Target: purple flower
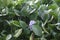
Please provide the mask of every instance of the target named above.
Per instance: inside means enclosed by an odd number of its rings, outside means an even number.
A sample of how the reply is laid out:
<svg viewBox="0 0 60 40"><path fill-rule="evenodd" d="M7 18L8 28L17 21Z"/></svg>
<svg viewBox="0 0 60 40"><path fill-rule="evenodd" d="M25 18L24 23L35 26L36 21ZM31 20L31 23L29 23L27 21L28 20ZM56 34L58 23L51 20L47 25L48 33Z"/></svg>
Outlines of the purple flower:
<svg viewBox="0 0 60 40"><path fill-rule="evenodd" d="M29 24L29 26L30 26L36 23L34 20L31 20Z"/></svg>
<svg viewBox="0 0 60 40"><path fill-rule="evenodd" d="M32 29L32 25L33 25L37 22L33 20L31 20L29 24L29 27L31 31Z"/></svg>

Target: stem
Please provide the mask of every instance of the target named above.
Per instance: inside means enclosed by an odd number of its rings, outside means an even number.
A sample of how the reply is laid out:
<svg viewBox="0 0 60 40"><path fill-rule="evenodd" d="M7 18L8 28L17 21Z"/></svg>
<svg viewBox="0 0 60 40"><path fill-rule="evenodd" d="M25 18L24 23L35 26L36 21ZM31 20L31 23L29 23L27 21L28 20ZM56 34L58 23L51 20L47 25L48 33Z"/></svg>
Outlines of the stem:
<svg viewBox="0 0 60 40"><path fill-rule="evenodd" d="M42 27L45 33L46 32L48 34L50 33L46 30L44 26L45 26L48 20L47 19L43 25L42 23Z"/></svg>

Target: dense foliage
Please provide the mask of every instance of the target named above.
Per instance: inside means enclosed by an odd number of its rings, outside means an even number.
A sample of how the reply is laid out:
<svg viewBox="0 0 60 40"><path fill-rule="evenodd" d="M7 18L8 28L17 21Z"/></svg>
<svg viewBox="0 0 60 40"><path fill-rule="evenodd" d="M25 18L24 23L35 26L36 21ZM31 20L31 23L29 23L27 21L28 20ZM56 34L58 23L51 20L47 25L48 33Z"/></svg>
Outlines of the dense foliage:
<svg viewBox="0 0 60 40"><path fill-rule="evenodd" d="M0 40L60 40L60 0L0 0Z"/></svg>

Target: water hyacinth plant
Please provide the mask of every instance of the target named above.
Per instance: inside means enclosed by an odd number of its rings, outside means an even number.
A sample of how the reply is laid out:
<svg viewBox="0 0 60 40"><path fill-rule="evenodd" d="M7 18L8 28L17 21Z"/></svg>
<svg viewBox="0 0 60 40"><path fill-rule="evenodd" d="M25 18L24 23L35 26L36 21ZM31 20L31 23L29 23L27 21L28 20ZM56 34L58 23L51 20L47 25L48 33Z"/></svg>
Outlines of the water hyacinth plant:
<svg viewBox="0 0 60 40"><path fill-rule="evenodd" d="M0 40L60 40L60 0L0 0Z"/></svg>

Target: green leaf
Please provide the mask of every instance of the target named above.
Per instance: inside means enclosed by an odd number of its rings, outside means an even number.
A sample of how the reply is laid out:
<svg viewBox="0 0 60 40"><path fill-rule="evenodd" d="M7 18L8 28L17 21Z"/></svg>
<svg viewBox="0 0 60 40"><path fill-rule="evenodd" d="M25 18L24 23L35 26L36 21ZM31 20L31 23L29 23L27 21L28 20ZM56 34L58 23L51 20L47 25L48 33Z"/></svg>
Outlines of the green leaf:
<svg viewBox="0 0 60 40"><path fill-rule="evenodd" d="M41 27L40 27L37 25L32 25L32 31L36 34L34 35L41 36L42 35L42 31Z"/></svg>
<svg viewBox="0 0 60 40"><path fill-rule="evenodd" d="M22 29L19 29L15 31L15 33L14 37L18 38L21 34L22 33Z"/></svg>
<svg viewBox="0 0 60 40"><path fill-rule="evenodd" d="M7 21L7 22L11 27L12 25L15 26L20 27L20 25L19 21L13 20L11 21Z"/></svg>
<svg viewBox="0 0 60 40"><path fill-rule="evenodd" d="M52 9L53 9L53 10L59 7L58 6L56 3L54 3L48 6L50 7L47 8Z"/></svg>
<svg viewBox="0 0 60 40"><path fill-rule="evenodd" d="M36 12L35 12L31 13L32 14L28 17L32 20L36 20L38 15L38 13Z"/></svg>
<svg viewBox="0 0 60 40"><path fill-rule="evenodd" d="M34 40L34 34L32 33L30 37L30 40Z"/></svg>
<svg viewBox="0 0 60 40"><path fill-rule="evenodd" d="M58 15L56 11L51 11L50 14L51 15L56 19L58 18Z"/></svg>
<svg viewBox="0 0 60 40"><path fill-rule="evenodd" d="M41 17L41 19L45 21L45 20L50 18L49 12L50 14L51 9L48 9L47 11L48 5L41 5L38 10L39 17Z"/></svg>
<svg viewBox="0 0 60 40"><path fill-rule="evenodd" d="M20 26L24 29L28 26L25 22L20 20L19 23L20 21Z"/></svg>
<svg viewBox="0 0 60 40"><path fill-rule="evenodd" d="M7 34L6 40L10 40L12 37L12 35L10 33L8 36Z"/></svg>
<svg viewBox="0 0 60 40"><path fill-rule="evenodd" d="M60 0L55 0L56 2L60 2Z"/></svg>

